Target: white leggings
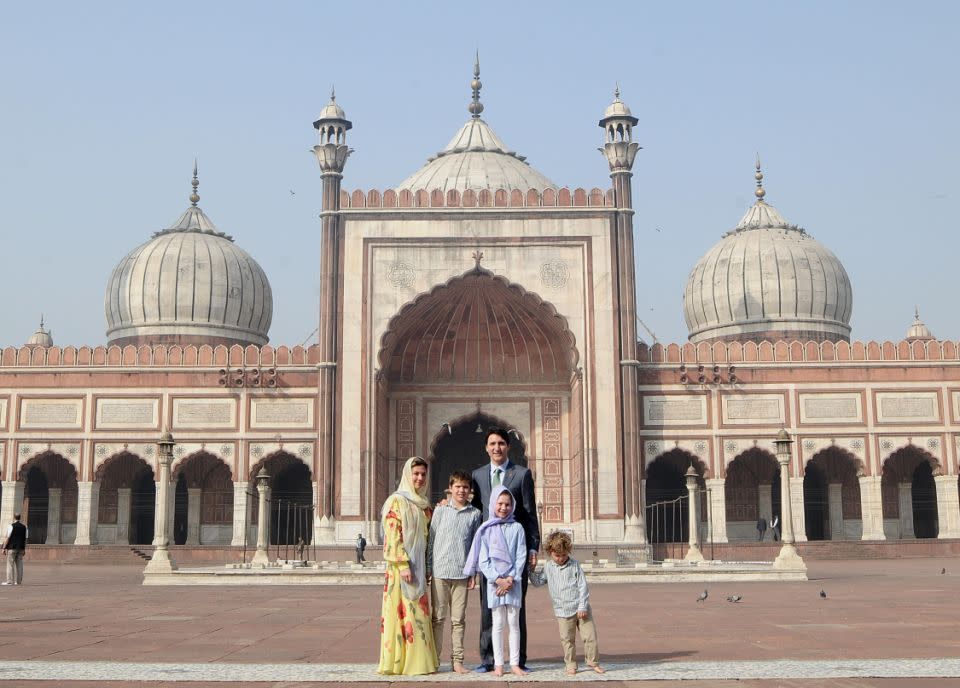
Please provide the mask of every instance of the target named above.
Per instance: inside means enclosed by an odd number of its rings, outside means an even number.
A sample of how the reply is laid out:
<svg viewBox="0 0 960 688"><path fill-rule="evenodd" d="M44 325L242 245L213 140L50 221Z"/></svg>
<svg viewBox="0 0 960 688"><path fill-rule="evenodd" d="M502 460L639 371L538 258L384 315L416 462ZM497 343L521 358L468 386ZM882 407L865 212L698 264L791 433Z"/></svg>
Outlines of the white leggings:
<svg viewBox="0 0 960 688"><path fill-rule="evenodd" d="M519 614L520 608L512 605L495 606L491 611L492 617L492 641L495 666L503 666L503 637L504 623L506 622L508 629L508 640L511 666L515 667L519 666Z"/></svg>

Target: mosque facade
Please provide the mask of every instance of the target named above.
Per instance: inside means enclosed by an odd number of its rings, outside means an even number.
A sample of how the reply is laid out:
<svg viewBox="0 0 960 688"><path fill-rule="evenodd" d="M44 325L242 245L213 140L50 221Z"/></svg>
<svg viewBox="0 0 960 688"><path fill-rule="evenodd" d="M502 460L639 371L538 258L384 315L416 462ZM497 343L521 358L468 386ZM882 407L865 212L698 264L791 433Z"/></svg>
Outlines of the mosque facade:
<svg viewBox="0 0 960 688"><path fill-rule="evenodd" d="M768 204L759 160L755 172L755 204L693 267L682 295L690 341L680 344L643 343L637 333L632 192L636 119L617 93L599 121L610 188L569 189L554 183L503 142L484 118L478 64L474 68L469 118L444 148L391 190L344 191L352 124L333 96L316 121L322 200L318 344L307 347L269 344L273 297L265 270L200 209L196 168L187 211L121 259L106 283L106 344L97 346L56 346L44 323L23 346L0 350L0 522L22 511L33 542L49 544L151 544L157 532L158 438L168 429L175 438L167 529L176 544L224 547L256 541L255 475L269 474L274 542L296 537L318 544L347 544L360 532L377 541L379 510L408 455L430 461L433 496L440 498L449 472L482 464L485 428L502 425L511 435L511 458L533 469L543 529L568 528L577 542L634 545L688 540L686 520L673 518L670 505L687 493L683 477L691 466L697 475L701 537L719 543L756 540L756 520L781 514L780 472L773 441L783 428L791 434L790 499L797 540L870 541L960 537L960 354L957 343L934 339L917 314L903 341L877 343L851 340L852 284L841 262L827 247Z"/></svg>

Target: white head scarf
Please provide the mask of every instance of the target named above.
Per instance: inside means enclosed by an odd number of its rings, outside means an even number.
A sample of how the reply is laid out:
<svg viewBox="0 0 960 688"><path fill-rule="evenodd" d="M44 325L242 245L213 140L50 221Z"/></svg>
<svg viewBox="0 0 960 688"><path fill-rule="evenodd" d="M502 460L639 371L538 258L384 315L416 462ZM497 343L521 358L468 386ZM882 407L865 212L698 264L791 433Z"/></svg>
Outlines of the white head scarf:
<svg viewBox="0 0 960 688"><path fill-rule="evenodd" d="M413 463L424 461L418 457L411 457L405 463L398 488L384 503L381 514L381 521L386 532L386 517L395 499L400 505L400 515L403 540L403 546L408 558L413 580L408 584L401 579L401 589L404 597L410 600L418 600L425 593L426 551L426 527L424 510L429 507L426 484L419 490L415 489L412 477Z"/></svg>

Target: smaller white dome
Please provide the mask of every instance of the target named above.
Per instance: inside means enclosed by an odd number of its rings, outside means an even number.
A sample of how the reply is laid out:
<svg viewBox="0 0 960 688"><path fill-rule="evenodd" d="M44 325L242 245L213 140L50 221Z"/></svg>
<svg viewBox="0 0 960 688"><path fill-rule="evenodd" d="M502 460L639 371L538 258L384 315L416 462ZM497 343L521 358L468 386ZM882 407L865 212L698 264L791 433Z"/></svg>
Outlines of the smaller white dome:
<svg viewBox="0 0 960 688"><path fill-rule="evenodd" d="M51 332L45 329L43 319L41 318L40 326L31 336L26 342L26 346L31 347L49 347L53 346L53 341Z"/></svg>
<svg viewBox="0 0 960 688"><path fill-rule="evenodd" d="M346 116L345 111L335 102L335 98L332 97L330 102L323 108L319 116L318 120L323 120L334 119L345 120Z"/></svg>
<svg viewBox="0 0 960 688"><path fill-rule="evenodd" d="M918 307L915 311L915 317L913 322L909 328L906 335L906 340L930 340L935 339L928 327L920 320Z"/></svg>

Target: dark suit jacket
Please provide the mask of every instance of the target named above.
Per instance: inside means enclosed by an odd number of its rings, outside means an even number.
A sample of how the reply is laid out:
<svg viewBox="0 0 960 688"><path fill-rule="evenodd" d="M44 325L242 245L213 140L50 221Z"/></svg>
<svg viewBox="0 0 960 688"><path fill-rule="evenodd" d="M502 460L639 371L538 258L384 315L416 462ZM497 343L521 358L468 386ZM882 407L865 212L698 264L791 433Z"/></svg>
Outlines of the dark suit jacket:
<svg viewBox="0 0 960 688"><path fill-rule="evenodd" d="M526 467L519 466L511 462L504 474L502 484L509 489L516 503L514 517L524 530L528 551L540 551L540 531L536 507L534 485L532 474ZM482 512L484 520L488 520L491 489L490 463L486 463L472 472L473 505Z"/></svg>

